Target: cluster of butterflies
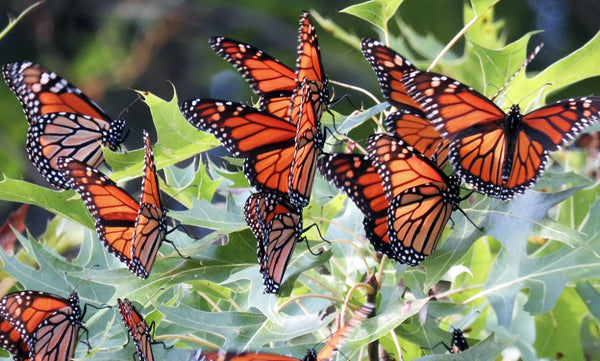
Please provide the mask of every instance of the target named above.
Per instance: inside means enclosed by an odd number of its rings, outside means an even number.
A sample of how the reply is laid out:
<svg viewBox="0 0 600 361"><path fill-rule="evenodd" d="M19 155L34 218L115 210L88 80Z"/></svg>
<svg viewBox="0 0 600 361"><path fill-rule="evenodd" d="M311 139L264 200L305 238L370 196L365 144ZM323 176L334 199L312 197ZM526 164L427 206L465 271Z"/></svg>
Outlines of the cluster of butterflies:
<svg viewBox="0 0 600 361"><path fill-rule="evenodd" d="M258 241L257 252L266 292L277 293L294 248L303 234L302 211L309 203L316 169L330 182L343 190L363 213L366 235L376 250L399 262L415 266L434 250L452 211L459 209L461 179L486 196L508 200L532 186L545 169L550 153L566 143L599 118L600 97L585 97L562 100L522 115L518 106L514 104L507 114L487 98L459 82L442 75L418 70L407 60L380 42L369 39L362 40L363 54L376 72L384 97L396 110L385 119L386 134L374 134L367 139L368 154L325 154L320 118L330 103L327 78L322 66L316 32L308 14L304 12L300 19L298 55L295 71L253 46L222 37L210 38L210 44L217 53L236 67L261 99L258 108L228 101L209 99L190 99L181 105L181 111L188 121L200 130L214 134L233 155L244 158L244 171L250 184L259 191L249 197L244 209L246 220ZM94 218L98 236L108 251L117 256L137 276L147 279L159 248L167 235L166 210L162 205L149 135L144 131L145 156L140 201L136 200L97 169L104 159L102 145L117 151L123 138L124 120L113 120L80 90L58 75L30 62L18 62L2 66L4 79L21 103L29 123L27 152L31 161L52 185L78 192ZM76 293L66 300L53 295L28 291L10 295L16 302L1 305L0 345L14 354L16 359L61 360L71 356L82 317ZM126 324L134 339L142 340L137 349L141 359L151 359L149 331L142 318L129 302L118 302ZM199 360L246 360L250 357L221 352L201 354ZM41 313L31 322L21 319L31 310ZM443 170L449 162L456 172L448 176ZM312 352L304 360L327 360ZM66 338L72 343L55 343Z"/></svg>
<svg viewBox="0 0 600 361"><path fill-rule="evenodd" d="M244 157L244 171L249 183L259 191L248 199L244 210L247 222L258 240L258 258L267 293L277 292L293 250L302 233L302 210L309 202L316 167L329 182L347 193L363 214L366 236L376 250L401 263L416 266L435 249L452 211L459 210L461 179L472 185L473 189L488 196L508 200L532 186L543 172L550 154L599 119L600 97L585 97L562 100L522 116L517 105L513 105L507 114L484 96L459 82L442 75L419 70L393 50L377 41L362 39L362 52L376 73L384 96L397 110L385 119L386 134L374 134L367 139L368 155L340 153L324 154L320 117L329 103L327 81L322 67L316 32L307 13L303 13L300 22L298 56L295 72L268 54L250 45L222 37L210 38L210 44L219 55L233 65L261 98L258 108L228 101L209 99L191 99L181 105L182 113L190 123L199 129L214 134L235 157ZM450 161L455 173L447 176L443 170Z"/></svg>
<svg viewBox="0 0 600 361"><path fill-rule="evenodd" d="M79 328L87 331L82 324L86 309L81 309L78 295L75 291L67 299L45 292L27 290L9 294L0 299L0 346L12 354L15 361L65 361L72 360L77 343ZM127 298L122 301L118 298L118 306L124 323L136 346L140 361L150 361L154 360L151 347L156 341L152 340L151 333L154 323L148 326L141 315Z"/></svg>

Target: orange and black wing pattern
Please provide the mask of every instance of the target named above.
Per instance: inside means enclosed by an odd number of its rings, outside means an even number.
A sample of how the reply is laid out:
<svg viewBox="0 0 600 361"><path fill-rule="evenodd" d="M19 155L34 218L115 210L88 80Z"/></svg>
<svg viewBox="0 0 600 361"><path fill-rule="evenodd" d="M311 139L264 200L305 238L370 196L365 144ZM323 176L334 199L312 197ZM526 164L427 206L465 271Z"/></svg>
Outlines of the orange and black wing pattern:
<svg viewBox="0 0 600 361"><path fill-rule="evenodd" d="M212 37L208 40L212 48L219 55L234 66L242 75L249 84L254 92L261 96L260 109L280 118L286 118L288 113L290 100L293 93L296 88L295 72L268 54L248 44L243 43L223 37Z"/></svg>
<svg viewBox="0 0 600 361"><path fill-rule="evenodd" d="M43 292L23 291L10 294L3 297L0 303L0 315L16 329L26 343L30 351L29 356L31 360L42 361L57 361L70 360L73 356L77 341L77 335L82 323L82 314L79 304L79 299L76 293L71 294L68 300L55 295Z"/></svg>
<svg viewBox="0 0 600 361"><path fill-rule="evenodd" d="M435 249L445 226L450 217L452 210L458 209L458 205L460 201L460 184L456 176L447 177L432 161L398 138L389 135L379 134L370 137L368 141L368 152L375 169L382 179L384 191L390 205L388 212L388 230L393 260L414 266L418 264Z"/></svg>
<svg viewBox="0 0 600 361"><path fill-rule="evenodd" d="M13 359L16 361L21 361L30 360L29 355L29 348L17 330L6 320L2 317L0 317L0 347L6 350L13 355Z"/></svg>
<svg viewBox="0 0 600 361"><path fill-rule="evenodd" d="M59 158L58 165L73 189L79 193L95 221L95 227L100 240L108 251L114 255L122 262L129 266L132 259L132 241L140 206L138 202L106 176L96 169L90 167L79 161L68 158Z"/></svg>
<svg viewBox="0 0 600 361"><path fill-rule="evenodd" d="M3 76L10 89L15 93L23 108L30 124L43 115L62 112L64 113L81 114L110 123L110 118L100 108L97 104L90 99L79 89L57 74L31 62L26 61L6 64L2 68Z"/></svg>
<svg viewBox="0 0 600 361"><path fill-rule="evenodd" d="M315 112L314 104L311 99L313 93L310 89L310 85L305 78L294 97L300 99L299 108L299 117L295 139L295 150L291 166L289 184L289 200L291 204L299 208L302 208L309 204L316 168L316 161L321 152L324 141L319 121ZM293 98L292 103L296 102Z"/></svg>
<svg viewBox="0 0 600 361"><path fill-rule="evenodd" d="M30 126L28 131L27 150L29 158L47 180L52 184L61 188L69 188L57 166L58 157L72 157L96 168L104 159L101 147L103 145L115 150L119 148L122 138L122 132L125 124L124 120L112 120L91 100L77 88L58 75L30 62L21 62L3 65L3 75L9 87L17 96L22 105Z"/></svg>
<svg viewBox="0 0 600 361"><path fill-rule="evenodd" d="M570 141L589 125L600 120L600 97L585 97L566 99L542 107L522 116L518 105L513 105L506 114L491 101L471 88L453 79L433 73L416 71L410 74L405 81L406 86L410 88L410 95L422 104L424 111L446 139L452 141L449 156L458 173L478 190L490 196L506 200L522 193L533 185L544 171L550 153Z"/></svg>
<svg viewBox="0 0 600 361"><path fill-rule="evenodd" d="M416 70L416 69L410 62L382 43L378 41L366 38L361 41L362 53L374 70L378 79L383 94L386 100L394 106L398 108L409 106L417 110L422 110L421 105L407 94L407 87L404 81L404 77L408 74Z"/></svg>
<svg viewBox="0 0 600 361"><path fill-rule="evenodd" d="M436 131L432 123L426 117L424 113L415 109L407 107L402 107L397 111L390 114L385 119L384 124L387 131L403 140L412 146L418 151L434 161L442 169L448 164L449 141L441 137L440 133Z"/></svg>
<svg viewBox="0 0 600 361"><path fill-rule="evenodd" d="M158 183L158 179L149 134L144 130L143 134L145 154L144 161L144 168L142 182L142 191L140 199L138 214L135 223L135 230L133 234L132 251L132 260L129 265L129 269L141 278L146 279L149 275L158 251L166 235L165 211L162 205Z"/></svg>
<svg viewBox="0 0 600 361"><path fill-rule="evenodd" d="M365 320L369 317L375 308L374 304L367 302L360 307L353 315L351 319L335 333L317 355L316 361L331 361L335 352L339 349L348 335Z"/></svg>
<svg viewBox="0 0 600 361"><path fill-rule="evenodd" d="M151 346L152 344L150 329L142 316L128 299L118 299L117 301L123 322L132 338L136 348L138 356L140 361L153 361L154 359Z"/></svg>
<svg viewBox="0 0 600 361"><path fill-rule="evenodd" d="M297 210L281 201L276 197L267 193L255 193L247 200L244 211L246 221L258 241L257 250L258 259L265 286L265 293L277 293L296 244L301 239L302 229L302 215Z"/></svg>
<svg viewBox="0 0 600 361"><path fill-rule="evenodd" d="M310 16L307 12L303 12L300 19L300 24L298 36L298 54L296 66L296 78L297 88L306 80L310 86L312 107L314 111L317 122L327 107L329 100L328 80L322 65L319 46L315 27L312 23ZM297 119L291 114L292 122Z"/></svg>
<svg viewBox="0 0 600 361"><path fill-rule="evenodd" d="M389 203L385 195L381 178L375 170L370 159L366 156L354 154L339 154L330 154L320 158L317 163L320 173L331 183L345 192L361 211L364 215L364 225L367 238L371 243L376 251L382 252L393 258L388 232L388 214Z"/></svg>
<svg viewBox="0 0 600 361"><path fill-rule="evenodd" d="M216 136L221 142L234 156L245 158L244 165L244 171L251 185L264 192L274 192L283 198L287 197L289 186L291 166L295 151L295 139L297 131L297 125L250 107L237 103L220 101L208 99L195 99L186 101L181 106L181 110L185 118L198 129L209 132Z"/></svg>

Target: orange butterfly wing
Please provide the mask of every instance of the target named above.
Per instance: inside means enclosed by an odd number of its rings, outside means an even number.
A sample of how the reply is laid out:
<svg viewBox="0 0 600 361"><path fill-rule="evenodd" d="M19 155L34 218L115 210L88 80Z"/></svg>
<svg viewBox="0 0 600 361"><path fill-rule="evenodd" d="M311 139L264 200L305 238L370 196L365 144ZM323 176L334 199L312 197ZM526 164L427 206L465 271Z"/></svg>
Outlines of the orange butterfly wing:
<svg viewBox="0 0 600 361"><path fill-rule="evenodd" d="M260 109L280 118L285 118L287 115L291 96L296 87L295 73L276 59L264 52L250 45L222 37L211 37L209 40L211 47L223 58L236 67L250 85L253 91L261 96Z"/></svg>
<svg viewBox="0 0 600 361"><path fill-rule="evenodd" d="M4 78L8 86L17 96L21 103L30 124L37 118L46 114L62 112L86 115L98 119L102 119L109 123L111 122L110 118L103 112L97 104L90 99L79 89L57 74L49 71L41 66L30 62L17 62L4 65L2 69Z"/></svg>
<svg viewBox="0 0 600 361"><path fill-rule="evenodd" d="M150 329L142 316L128 299L123 300L119 299L117 300L122 319L135 344L140 361L153 361L154 359L151 346L152 342L150 331Z"/></svg>
<svg viewBox="0 0 600 361"><path fill-rule="evenodd" d="M434 161L440 168L444 168L447 164L449 147L450 142L442 138L439 132L435 130L433 124L426 118L424 113L410 108L405 107L387 116L384 122L385 127L388 132L395 135L412 146L418 151Z"/></svg>
<svg viewBox="0 0 600 361"><path fill-rule="evenodd" d="M394 51L380 42L365 38L362 42L362 52L376 73L383 95L398 111L389 115L385 121L387 131L399 137L428 157L435 159L436 163L442 168L447 164L449 141L444 139L422 111L421 105L408 95L403 78L416 69L408 60L404 59Z"/></svg>
<svg viewBox="0 0 600 361"><path fill-rule="evenodd" d="M68 300L45 292L24 291L5 295L0 303L0 315L16 329L27 344L30 351L30 359L38 361L60 361L72 358L75 350L78 331L82 322L82 314L79 304L79 299L76 293L71 294Z"/></svg>
<svg viewBox="0 0 600 361"><path fill-rule="evenodd" d="M58 164L59 168L72 185L73 189L79 193L95 220L95 226L100 240L108 251L113 254L122 262L129 266L132 259L131 251L133 236L140 206L132 197L101 172L78 161L68 158L59 158Z"/></svg>
<svg viewBox="0 0 600 361"><path fill-rule="evenodd" d="M364 225L367 238L376 250L384 253L392 257L388 232L388 225L387 212L389 204L384 192L381 178L373 166L369 158L365 156L350 154L331 154L318 160L318 167L320 172L328 181L348 194L348 195L364 215Z"/></svg>
<svg viewBox="0 0 600 361"><path fill-rule="evenodd" d="M434 250L453 209L458 209L460 188L460 184L456 176L448 177L429 159L401 140L389 135L379 134L370 137L368 141L369 156L376 170L382 179L385 193L390 205L388 212L388 226L393 258L399 262L416 266Z"/></svg>
<svg viewBox="0 0 600 361"><path fill-rule="evenodd" d="M276 293L281 283L296 244L301 239L302 229L302 215L269 193L255 193L248 198L244 209L245 219L258 241L257 250L261 273L263 276L266 293Z"/></svg>
<svg viewBox="0 0 600 361"><path fill-rule="evenodd" d="M407 88L402 77L416 69L410 62L400 56L394 51L380 42L365 37L361 43L361 49L364 56L375 71L384 97L393 105L399 108L409 106L418 110L422 110L421 105L407 94Z"/></svg>
<svg viewBox="0 0 600 361"><path fill-rule="evenodd" d="M139 277L144 279L148 277L156 257L156 255L165 237L166 233L165 215L166 211L163 209L158 186L158 179L156 172L149 134L144 130L143 134L144 140L145 158L142 185L142 191L139 210L135 224L135 230L133 234L132 255L132 261L128 268Z"/></svg>
<svg viewBox="0 0 600 361"><path fill-rule="evenodd" d="M286 121L242 104L204 99L196 99L184 102L181 107L182 112L187 120L198 129L209 132L216 136L229 151L236 157L244 157L244 171L251 185L255 187L260 191L274 192L284 199L288 195L290 171L295 149L294 142L297 131L297 126Z"/></svg>
<svg viewBox="0 0 600 361"><path fill-rule="evenodd" d="M45 178L52 184L61 188L68 188L67 182L57 167L57 160L59 156L70 157L82 161L93 167L97 167L104 160L101 145L117 150L121 142L124 120L112 120L91 100L77 88L58 75L30 62L20 62L3 65L3 75L8 85L20 101L30 125L28 132L27 151L29 158Z"/></svg>
<svg viewBox="0 0 600 361"><path fill-rule="evenodd" d="M13 355L14 360L19 361L29 360L29 348L17 330L6 320L2 317L0 317L1 320L0 325L0 346L9 352Z"/></svg>
<svg viewBox="0 0 600 361"><path fill-rule="evenodd" d="M299 108L297 130L295 141L295 150L291 167L289 182L289 200L292 205L301 208L305 207L309 202L313 184L316 167L316 162L323 146L323 138L319 121L315 113L314 105L310 99L313 93L310 89L311 85L308 81L304 80L294 96L292 100L292 107L299 99Z"/></svg>
<svg viewBox="0 0 600 361"><path fill-rule="evenodd" d="M300 23L298 39L299 43L298 48L298 54L296 66L297 67L295 79L298 87L306 79L311 85L311 100L317 122L319 120L329 101L328 80L322 66L316 30L311 21L310 16L307 12L303 12L300 19ZM292 121L297 118L291 116Z"/></svg>

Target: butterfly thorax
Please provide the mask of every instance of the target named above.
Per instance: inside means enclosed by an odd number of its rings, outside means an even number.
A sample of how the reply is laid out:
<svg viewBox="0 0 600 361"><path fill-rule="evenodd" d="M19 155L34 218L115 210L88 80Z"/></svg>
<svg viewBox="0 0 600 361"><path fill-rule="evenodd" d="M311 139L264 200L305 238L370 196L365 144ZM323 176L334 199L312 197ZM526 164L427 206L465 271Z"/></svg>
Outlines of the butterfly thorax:
<svg viewBox="0 0 600 361"><path fill-rule="evenodd" d="M120 149L120 145L123 140L123 132L125 125L125 119L114 119L110 124L110 129L104 129L102 133L102 141L103 145L109 147L112 151L116 151Z"/></svg>
<svg viewBox="0 0 600 361"><path fill-rule="evenodd" d="M505 118L504 126L505 148L505 159L502 166L502 178L503 182L508 181L513 167L513 157L518 139L518 134L522 127L522 121L523 117L517 104L510 107L510 109Z"/></svg>
<svg viewBox="0 0 600 361"><path fill-rule="evenodd" d="M454 329L453 333L452 342L450 349L449 348L450 353L459 353L468 349L469 347L467 342L463 334L463 331L459 329Z"/></svg>
<svg viewBox="0 0 600 361"><path fill-rule="evenodd" d="M447 186L447 190L445 191L448 196L444 198L451 204L453 211L458 210L461 199L460 196L460 176L457 174L453 174L448 177Z"/></svg>
<svg viewBox="0 0 600 361"><path fill-rule="evenodd" d="M307 352L307 353L303 359L301 360L304 361L316 361L317 359L317 355L315 349L309 349Z"/></svg>

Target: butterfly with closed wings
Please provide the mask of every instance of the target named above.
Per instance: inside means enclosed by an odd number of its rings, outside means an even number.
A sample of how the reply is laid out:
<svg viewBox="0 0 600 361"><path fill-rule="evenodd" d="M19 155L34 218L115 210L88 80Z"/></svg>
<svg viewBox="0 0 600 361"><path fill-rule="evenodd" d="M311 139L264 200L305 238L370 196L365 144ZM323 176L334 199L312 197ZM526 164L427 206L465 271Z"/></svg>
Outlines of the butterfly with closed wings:
<svg viewBox="0 0 600 361"><path fill-rule="evenodd" d="M166 231L166 211L162 206L149 135L144 130L144 138L145 150L141 197L139 202L98 170L74 159L61 157L58 163L59 168L71 184L72 188L79 193L95 220L95 226L100 240L108 251L114 255L139 277L144 279L149 276L158 250L165 239Z"/></svg>
<svg viewBox="0 0 600 361"><path fill-rule="evenodd" d="M57 167L58 157L72 157L96 169L104 160L101 146L106 146L113 150L119 149L125 121L121 119L113 120L79 89L58 75L30 62L18 62L4 65L2 70L5 81L20 101L29 123L27 150L29 158L43 176L52 184L61 188L68 188L68 182Z"/></svg>

